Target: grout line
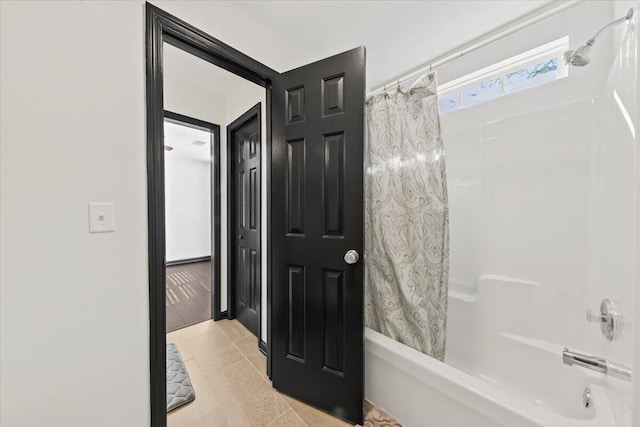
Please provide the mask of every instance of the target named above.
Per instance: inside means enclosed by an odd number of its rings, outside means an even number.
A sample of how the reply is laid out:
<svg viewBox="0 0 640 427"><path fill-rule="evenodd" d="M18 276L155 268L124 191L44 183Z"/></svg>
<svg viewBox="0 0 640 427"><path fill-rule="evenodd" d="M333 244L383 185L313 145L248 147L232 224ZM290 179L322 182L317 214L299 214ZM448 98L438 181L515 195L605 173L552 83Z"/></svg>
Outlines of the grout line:
<svg viewBox="0 0 640 427"><path fill-rule="evenodd" d="M235 342L229 339L235 347L239 350L242 355L249 363L269 385L271 385L272 389L277 393L279 398L284 402L287 407L291 410L304 426L308 426L304 420L300 416L282 396L282 394L274 388L270 379L266 375L266 373L263 374L248 358L244 352L235 344ZM237 339L238 340L247 336L245 335ZM350 424L345 422L345 426ZM260 354L264 357L265 357L261 352ZM274 420L269 423L272 423L276 420ZM331 414L324 414L331 416ZM283 413L281 416L285 414Z"/></svg>
<svg viewBox="0 0 640 427"><path fill-rule="evenodd" d="M282 398L281 394L273 387L272 383L266 375L266 373L263 374L248 358L244 352L236 345L236 343L227 337L232 344L236 347L243 357L255 371L259 374L262 379L264 379L267 384L271 385L272 389L276 392L278 396L286 406L290 410L291 410L304 426L308 426L301 418L298 414L289 404L286 400ZM268 423L270 424L274 422L286 413L286 410L285 412Z"/></svg>
<svg viewBox="0 0 640 427"><path fill-rule="evenodd" d="M195 324L184 327L186 328L181 328L171 332L168 332L166 335L183 330L183 329L190 328L201 323L205 323L210 321L213 322L213 327L218 328L214 321L212 320L207 320L207 321L195 323ZM212 330L208 330L187 340L181 340L179 341L183 341L185 345L189 342L195 340L195 339L212 332Z"/></svg>
<svg viewBox="0 0 640 427"><path fill-rule="evenodd" d="M214 325L221 331L223 335L238 351L241 354L242 358L235 362L221 369L223 371L228 369L244 361L246 361L252 368L256 370L261 378L265 379L268 384L270 383L251 362L246 355L222 329L217 326L214 321ZM297 414L283 398L278 394L278 397L282 400L286 407L290 410L299 418L300 418ZM284 415L287 411L285 411L273 420L271 420L268 424L275 422L279 418ZM193 359L200 370L197 359L194 355ZM308 425L300 419L305 426ZM246 417L245 413L242 415Z"/></svg>
<svg viewBox="0 0 640 427"><path fill-rule="evenodd" d="M252 335L250 331L249 331L242 325L240 326L247 331L246 332L246 333L236 338L236 340L239 340L244 338L248 335ZM221 328L220 329L227 339L229 339L229 341L234 342L235 340L230 337L224 330L225 329ZM232 322L237 319L233 319L231 320L227 320L227 322Z"/></svg>
<svg viewBox="0 0 640 427"><path fill-rule="evenodd" d="M219 329L225 337L226 338L231 342L233 342L229 336L224 330L223 328L218 327ZM215 325L215 322L214 323Z"/></svg>
<svg viewBox="0 0 640 427"><path fill-rule="evenodd" d="M271 421L266 427L272 426L277 421L281 418L285 416L288 411L285 411L282 415L278 416L275 420ZM294 415L301 422L303 426L308 426L299 416L293 409L289 409Z"/></svg>
<svg viewBox="0 0 640 427"><path fill-rule="evenodd" d="M221 369L224 370L231 368L241 362L244 361L248 362L250 366L254 369L265 382L271 386L273 391L277 393L278 398L282 400L286 408L291 411L303 426L309 426L282 396L282 394L273 387L271 382L264 372L263 373L249 360L247 356L233 340L227 335L223 329L219 327L216 323L212 321L215 328L222 333L222 334L239 352L241 354L242 358L235 362ZM212 332L212 330L208 330L200 335L195 336L189 340L184 342L185 347L190 341ZM286 414L287 410L286 410L273 420L271 420L267 426L270 425ZM195 363L199 370L202 371L197 359L192 353L192 358L189 359ZM246 334L238 338L238 340L246 337L248 335ZM265 356L260 353L261 356ZM209 390L213 392L210 388Z"/></svg>
<svg viewBox="0 0 640 427"><path fill-rule="evenodd" d="M293 413L304 426L309 426L306 423L293 408L292 409L286 400L285 403L286 404L290 407L290 409Z"/></svg>

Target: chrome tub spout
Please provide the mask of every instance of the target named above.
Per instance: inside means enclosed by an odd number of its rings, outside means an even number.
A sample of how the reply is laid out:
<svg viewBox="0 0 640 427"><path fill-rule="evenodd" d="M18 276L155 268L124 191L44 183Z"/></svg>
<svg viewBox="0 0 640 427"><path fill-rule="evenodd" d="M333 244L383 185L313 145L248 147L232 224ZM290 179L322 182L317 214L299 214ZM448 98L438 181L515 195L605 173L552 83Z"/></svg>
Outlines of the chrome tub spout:
<svg viewBox="0 0 640 427"><path fill-rule="evenodd" d="M631 381L632 376L632 372L630 368L618 363L609 361L601 357L580 353L564 348L563 355L563 363L569 365L576 365L617 378L627 381Z"/></svg>

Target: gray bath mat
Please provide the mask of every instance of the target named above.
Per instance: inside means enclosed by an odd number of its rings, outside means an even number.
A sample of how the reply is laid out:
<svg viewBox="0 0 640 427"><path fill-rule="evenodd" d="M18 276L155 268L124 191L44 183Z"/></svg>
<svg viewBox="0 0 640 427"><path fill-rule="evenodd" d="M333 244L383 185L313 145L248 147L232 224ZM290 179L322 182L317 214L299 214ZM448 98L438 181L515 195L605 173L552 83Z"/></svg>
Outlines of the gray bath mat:
<svg viewBox="0 0 640 427"><path fill-rule="evenodd" d="M168 412L195 399L195 392L191 383L186 367L178 349L174 343L169 343L166 347L166 371L167 393L167 412Z"/></svg>

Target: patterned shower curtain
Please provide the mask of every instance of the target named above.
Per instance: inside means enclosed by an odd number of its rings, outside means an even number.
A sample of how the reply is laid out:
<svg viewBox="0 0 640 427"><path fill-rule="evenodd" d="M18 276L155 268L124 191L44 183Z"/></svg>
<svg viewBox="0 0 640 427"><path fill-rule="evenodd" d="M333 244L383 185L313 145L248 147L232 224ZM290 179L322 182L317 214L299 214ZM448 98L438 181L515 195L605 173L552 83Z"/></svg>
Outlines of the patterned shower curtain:
<svg viewBox="0 0 640 427"><path fill-rule="evenodd" d="M365 226L366 266L365 325L443 362L445 353L448 289L449 224L444 149L441 135L434 73L421 78L407 93L397 90L392 93L373 96L367 100L368 149L367 158Z"/></svg>

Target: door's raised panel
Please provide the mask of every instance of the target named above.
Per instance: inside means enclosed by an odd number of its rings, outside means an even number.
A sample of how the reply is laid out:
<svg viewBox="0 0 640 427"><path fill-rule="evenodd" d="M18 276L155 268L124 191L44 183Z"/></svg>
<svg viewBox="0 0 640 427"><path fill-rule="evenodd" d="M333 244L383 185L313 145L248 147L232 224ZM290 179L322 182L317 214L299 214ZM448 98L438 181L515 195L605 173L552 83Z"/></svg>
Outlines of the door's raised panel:
<svg viewBox="0 0 640 427"><path fill-rule="evenodd" d="M288 356L296 360L304 362L305 354L305 324L306 312L305 314L306 274L304 266L290 266L288 267L289 275L288 328Z"/></svg>
<svg viewBox="0 0 640 427"><path fill-rule="evenodd" d="M344 75L333 76L322 80L322 106L323 116L326 116L344 113Z"/></svg>
<svg viewBox="0 0 640 427"><path fill-rule="evenodd" d="M305 88L303 86L286 90L286 97L285 95L286 105L285 107L286 111L287 124L292 124L302 122L305 120Z"/></svg>
<svg viewBox="0 0 640 427"><path fill-rule="evenodd" d="M245 141L241 139L239 139L237 145L236 143L237 150L237 154L236 158L238 163L242 163L245 159ZM242 135L238 135L239 138Z"/></svg>
<svg viewBox="0 0 640 427"><path fill-rule="evenodd" d="M257 142L258 137L256 133L254 133L250 135L249 140L249 158L255 158L257 154L257 146L258 140Z"/></svg>
<svg viewBox="0 0 640 427"><path fill-rule="evenodd" d="M246 229L247 227L246 215L245 202L245 175L244 171L238 171L237 176L236 188L237 198L237 206L239 211L237 213L240 229Z"/></svg>
<svg viewBox="0 0 640 427"><path fill-rule="evenodd" d="M322 291L323 299L323 321L324 325L323 332L323 370L342 376L344 368L344 311L343 299L344 275L343 271L325 269L323 272Z"/></svg>
<svg viewBox="0 0 640 427"><path fill-rule="evenodd" d="M257 304L257 297L259 294L259 290L257 289L258 279L258 260L257 251L254 249L249 249L249 298L248 304L251 309L256 310Z"/></svg>
<svg viewBox="0 0 640 427"><path fill-rule="evenodd" d="M305 140L302 139L288 141L287 187L286 189L287 215L287 235L304 235L304 224L305 220L304 216L305 194Z"/></svg>
<svg viewBox="0 0 640 427"><path fill-rule="evenodd" d="M249 229L255 230L257 225L257 212L259 192L257 186L257 168L252 168L249 172Z"/></svg>
<svg viewBox="0 0 640 427"><path fill-rule="evenodd" d="M323 178L323 231L324 237L343 237L344 194L344 133L334 133L336 134L324 135L324 155Z"/></svg>
<svg viewBox="0 0 640 427"><path fill-rule="evenodd" d="M247 276L249 260L248 251L246 247L239 246L240 263L240 267L241 266L238 279L240 283L240 292L238 298L239 303L242 305L247 305L249 297L247 287L248 278Z"/></svg>

